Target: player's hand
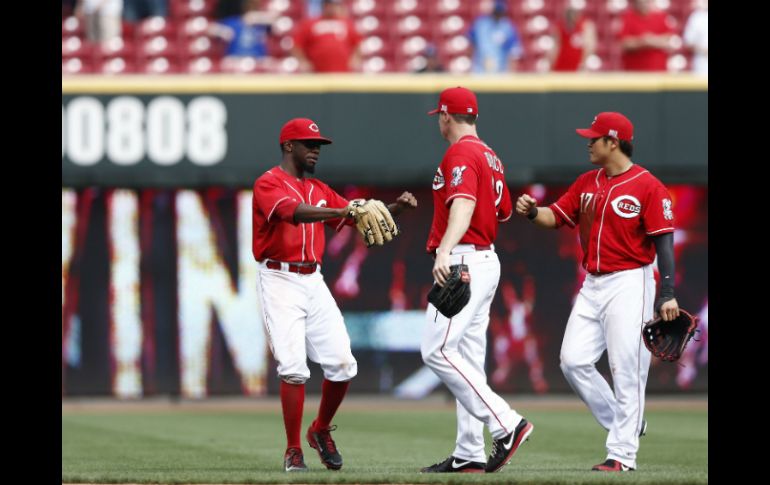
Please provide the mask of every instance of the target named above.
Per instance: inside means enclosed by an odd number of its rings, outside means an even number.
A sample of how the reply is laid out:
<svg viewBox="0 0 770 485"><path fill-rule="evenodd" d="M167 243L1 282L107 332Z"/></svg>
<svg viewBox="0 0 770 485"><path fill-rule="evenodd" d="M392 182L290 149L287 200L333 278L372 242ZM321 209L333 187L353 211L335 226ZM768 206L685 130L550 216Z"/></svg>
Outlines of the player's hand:
<svg viewBox="0 0 770 485"><path fill-rule="evenodd" d="M679 315L679 306L677 301L674 297L673 299L667 301L662 304L660 309L659 314L664 321L670 321L676 319Z"/></svg>
<svg viewBox="0 0 770 485"><path fill-rule="evenodd" d="M446 281L450 274L450 259L448 251L444 251L439 248L437 250L434 265L432 272L434 278L438 285L442 287L446 284Z"/></svg>
<svg viewBox="0 0 770 485"><path fill-rule="evenodd" d="M397 198L396 203L400 209L413 209L417 207L417 201L413 194L407 191L406 191Z"/></svg>
<svg viewBox="0 0 770 485"><path fill-rule="evenodd" d="M519 215L526 216L532 208L537 206L537 202L534 198L527 194L523 194L517 199L516 206L516 211Z"/></svg>

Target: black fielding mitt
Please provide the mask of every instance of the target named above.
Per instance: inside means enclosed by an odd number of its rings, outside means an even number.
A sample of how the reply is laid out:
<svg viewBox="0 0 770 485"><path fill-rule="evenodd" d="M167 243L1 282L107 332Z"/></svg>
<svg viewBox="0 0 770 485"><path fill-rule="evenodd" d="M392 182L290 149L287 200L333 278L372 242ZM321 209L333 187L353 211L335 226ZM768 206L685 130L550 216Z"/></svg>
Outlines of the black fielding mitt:
<svg viewBox="0 0 770 485"><path fill-rule="evenodd" d="M428 301L434 305L445 317L451 318L460 312L466 305L471 298L470 277L469 270L466 264L450 265L450 275L447 279L446 284L442 287L435 282L428 295Z"/></svg>
<svg viewBox="0 0 770 485"><path fill-rule="evenodd" d="M666 322L659 316L645 324L642 330L642 338L646 347L654 356L666 361L674 362L681 357L690 339L692 339L697 330L697 317L680 308L678 318Z"/></svg>

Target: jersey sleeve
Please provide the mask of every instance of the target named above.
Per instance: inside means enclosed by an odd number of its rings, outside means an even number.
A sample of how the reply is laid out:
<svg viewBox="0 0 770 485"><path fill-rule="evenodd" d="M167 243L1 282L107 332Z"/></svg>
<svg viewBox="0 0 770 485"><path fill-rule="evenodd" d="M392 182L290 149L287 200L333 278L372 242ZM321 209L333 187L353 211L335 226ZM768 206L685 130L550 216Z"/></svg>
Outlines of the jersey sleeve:
<svg viewBox="0 0 770 485"><path fill-rule="evenodd" d="M322 182L318 181L319 187L324 191L324 195L326 199L326 207L331 208L339 208L346 207L350 201L343 197L330 187ZM354 220L351 218L336 218L325 221L323 223L339 232L345 225L354 225Z"/></svg>
<svg viewBox="0 0 770 485"><path fill-rule="evenodd" d="M308 21L303 21L298 27L293 37L294 42L297 47L304 52L306 51L310 25Z"/></svg>
<svg viewBox="0 0 770 485"><path fill-rule="evenodd" d="M465 198L476 202L477 200L479 177L479 169L470 157L459 154L451 154L441 163L441 170L445 177L447 190L446 191L447 197L444 202L448 207L452 201L457 198Z"/></svg>
<svg viewBox="0 0 770 485"><path fill-rule="evenodd" d="M297 224L294 220L294 213L300 202L294 195L289 193L285 188L282 181L278 177L268 174L257 180L254 187L254 193L255 209L260 211L264 216L268 223L276 219L293 224Z"/></svg>
<svg viewBox="0 0 770 485"><path fill-rule="evenodd" d="M655 179L647 193L646 201L643 204L641 214L641 221L647 235L654 236L674 231L674 217L671 197L668 191L659 180Z"/></svg>
<svg viewBox="0 0 770 485"><path fill-rule="evenodd" d="M348 18L348 39L349 45L353 48L357 47L360 43L362 39L361 35L358 31L353 21Z"/></svg>
<svg viewBox="0 0 770 485"><path fill-rule="evenodd" d="M622 17L622 21L620 29L618 35L619 40L622 40L628 37L634 37L640 35L639 29L631 16L628 13Z"/></svg>
<svg viewBox="0 0 770 485"><path fill-rule="evenodd" d="M556 227L560 227L566 223L571 229L577 225L580 208L580 192L584 179L581 175L569 188L566 193L561 196L557 201L549 206L555 216L556 223Z"/></svg>

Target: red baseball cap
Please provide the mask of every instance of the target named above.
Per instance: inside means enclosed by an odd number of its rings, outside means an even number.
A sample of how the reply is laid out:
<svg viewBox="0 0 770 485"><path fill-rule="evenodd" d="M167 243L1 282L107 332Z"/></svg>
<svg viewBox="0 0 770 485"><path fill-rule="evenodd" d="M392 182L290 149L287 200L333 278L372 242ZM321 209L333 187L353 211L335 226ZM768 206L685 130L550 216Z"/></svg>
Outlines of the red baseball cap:
<svg viewBox="0 0 770 485"><path fill-rule="evenodd" d="M469 114L478 115L478 105L476 95L471 91L462 87L446 88L440 95L438 107L427 114L432 115L442 112L453 114Z"/></svg>
<svg viewBox="0 0 770 485"><path fill-rule="evenodd" d="M282 128L280 132L279 145L290 140L317 140L322 142L322 144L331 144L332 140L321 136L318 125L312 120L307 118L294 118L286 123Z"/></svg>
<svg viewBox="0 0 770 485"><path fill-rule="evenodd" d="M595 117L590 128L584 129L575 129L580 136L587 138L599 138L605 136L610 136L622 140L629 141L633 139L633 126L630 120L620 113L614 112L602 112Z"/></svg>

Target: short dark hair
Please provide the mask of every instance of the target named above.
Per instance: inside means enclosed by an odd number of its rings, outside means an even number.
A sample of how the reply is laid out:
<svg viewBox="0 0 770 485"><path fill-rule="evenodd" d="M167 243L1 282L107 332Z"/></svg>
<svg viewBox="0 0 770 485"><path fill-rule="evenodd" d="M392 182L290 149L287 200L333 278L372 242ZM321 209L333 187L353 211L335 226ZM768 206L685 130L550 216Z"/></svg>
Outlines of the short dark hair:
<svg viewBox="0 0 770 485"><path fill-rule="evenodd" d="M606 141L618 140L617 141L620 149L623 154L629 158L633 157L632 156L633 150L633 146L631 142L626 140L623 140L608 136L604 136L603 139Z"/></svg>
<svg viewBox="0 0 770 485"><path fill-rule="evenodd" d="M459 114L453 113L449 115L457 122L471 125L476 125L477 115L469 114Z"/></svg>

